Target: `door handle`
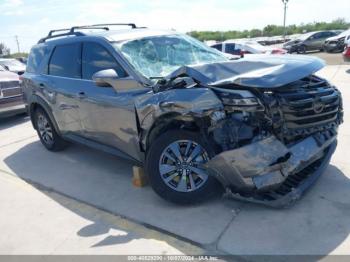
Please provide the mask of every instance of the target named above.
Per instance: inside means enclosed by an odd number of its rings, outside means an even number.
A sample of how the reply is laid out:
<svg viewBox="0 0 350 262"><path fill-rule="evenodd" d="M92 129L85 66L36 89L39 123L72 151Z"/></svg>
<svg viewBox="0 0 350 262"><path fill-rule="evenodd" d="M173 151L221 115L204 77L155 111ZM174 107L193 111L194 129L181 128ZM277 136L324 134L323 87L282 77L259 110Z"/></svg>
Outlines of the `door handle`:
<svg viewBox="0 0 350 262"><path fill-rule="evenodd" d="M40 90L41 89L45 88L45 84L44 83L40 83L39 86Z"/></svg>
<svg viewBox="0 0 350 262"><path fill-rule="evenodd" d="M86 97L85 91L84 93L83 91L78 93L77 92L77 97L80 99L82 99Z"/></svg>

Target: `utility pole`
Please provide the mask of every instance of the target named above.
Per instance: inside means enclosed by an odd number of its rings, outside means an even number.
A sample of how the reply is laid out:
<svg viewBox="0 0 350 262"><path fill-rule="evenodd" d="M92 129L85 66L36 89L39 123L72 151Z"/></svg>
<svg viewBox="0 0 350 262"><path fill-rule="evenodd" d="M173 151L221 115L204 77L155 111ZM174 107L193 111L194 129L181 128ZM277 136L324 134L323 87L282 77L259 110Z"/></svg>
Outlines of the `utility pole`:
<svg viewBox="0 0 350 262"><path fill-rule="evenodd" d="M284 22L283 24L284 30L283 37L285 41L286 33L286 17L287 5L289 0L282 0L282 2L284 5Z"/></svg>
<svg viewBox="0 0 350 262"><path fill-rule="evenodd" d="M18 53L20 53L20 47L18 37L19 36L15 35L15 41L16 39Z"/></svg>

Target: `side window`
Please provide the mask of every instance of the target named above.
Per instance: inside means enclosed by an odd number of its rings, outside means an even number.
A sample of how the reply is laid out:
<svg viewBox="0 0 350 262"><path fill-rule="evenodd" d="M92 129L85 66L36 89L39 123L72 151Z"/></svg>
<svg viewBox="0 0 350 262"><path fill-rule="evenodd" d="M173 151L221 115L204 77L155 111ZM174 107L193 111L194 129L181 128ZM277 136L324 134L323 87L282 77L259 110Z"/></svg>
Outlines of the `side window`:
<svg viewBox="0 0 350 262"><path fill-rule="evenodd" d="M40 48L38 47L34 48L32 48L30 54L28 58L27 66L26 67L26 71L30 73L37 73L39 67L41 62L43 59L45 54L44 49L43 47Z"/></svg>
<svg viewBox="0 0 350 262"><path fill-rule="evenodd" d="M313 35L313 39L320 39L322 37L322 33L317 33Z"/></svg>
<svg viewBox="0 0 350 262"><path fill-rule="evenodd" d="M236 52L235 48L235 44L233 43L227 43L225 46L225 52L231 54L235 54Z"/></svg>
<svg viewBox="0 0 350 262"><path fill-rule="evenodd" d="M222 51L222 44L216 44L212 46L211 47L216 49L220 51Z"/></svg>
<svg viewBox="0 0 350 262"><path fill-rule="evenodd" d="M81 44L79 43L75 43L73 44L59 45L55 47L52 55L50 60L48 73L51 75L64 77L75 78L81 78L80 48Z"/></svg>
<svg viewBox="0 0 350 262"><path fill-rule="evenodd" d="M83 44L82 61L83 61L82 72L82 78L85 79L91 80L93 74L101 70L109 69L113 69L117 72L119 77L126 77L127 75L126 73L111 54L102 46L96 43L91 42L87 42Z"/></svg>

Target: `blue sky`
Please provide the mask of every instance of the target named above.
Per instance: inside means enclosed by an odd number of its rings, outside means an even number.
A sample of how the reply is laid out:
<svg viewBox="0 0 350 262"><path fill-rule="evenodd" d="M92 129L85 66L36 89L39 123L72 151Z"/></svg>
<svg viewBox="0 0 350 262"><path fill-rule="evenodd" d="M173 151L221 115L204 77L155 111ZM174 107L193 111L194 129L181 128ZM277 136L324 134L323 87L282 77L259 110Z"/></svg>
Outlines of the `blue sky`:
<svg viewBox="0 0 350 262"><path fill-rule="evenodd" d="M46 35L50 29L60 28L86 24L112 22L134 22L138 25L155 28L174 29L183 32L194 30L239 30L257 28L262 28L268 24L282 24L283 18L283 6L281 0L147 0L48 0L44 1L34 0L0 0L0 42L4 42L13 52L17 50L14 36L18 35L21 51L29 51L30 47L41 37ZM297 24L317 21L329 21L341 17L350 21L350 0L290 0L287 17L287 24Z"/></svg>

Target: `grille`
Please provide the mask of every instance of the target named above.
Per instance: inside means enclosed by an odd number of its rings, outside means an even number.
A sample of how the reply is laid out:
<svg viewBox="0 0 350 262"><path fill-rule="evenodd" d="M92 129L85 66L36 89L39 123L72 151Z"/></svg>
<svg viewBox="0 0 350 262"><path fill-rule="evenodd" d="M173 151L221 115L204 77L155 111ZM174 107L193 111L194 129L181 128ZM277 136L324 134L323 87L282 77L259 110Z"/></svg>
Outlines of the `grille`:
<svg viewBox="0 0 350 262"><path fill-rule="evenodd" d="M19 85L19 81L3 81L5 82L0 82L0 87L1 89L5 89L9 88L18 87Z"/></svg>
<svg viewBox="0 0 350 262"><path fill-rule="evenodd" d="M4 98L11 97L22 95L22 90L19 84L19 81L3 81L5 82L0 82L0 97L6 97Z"/></svg>
<svg viewBox="0 0 350 262"><path fill-rule="evenodd" d="M281 112L283 115L284 125L287 130L304 130L308 128L314 128L318 126L326 125L331 123L335 123L339 116L338 114L341 110L341 99L339 91L337 90L326 81L315 76L310 76L279 90L275 93L278 98Z"/></svg>

